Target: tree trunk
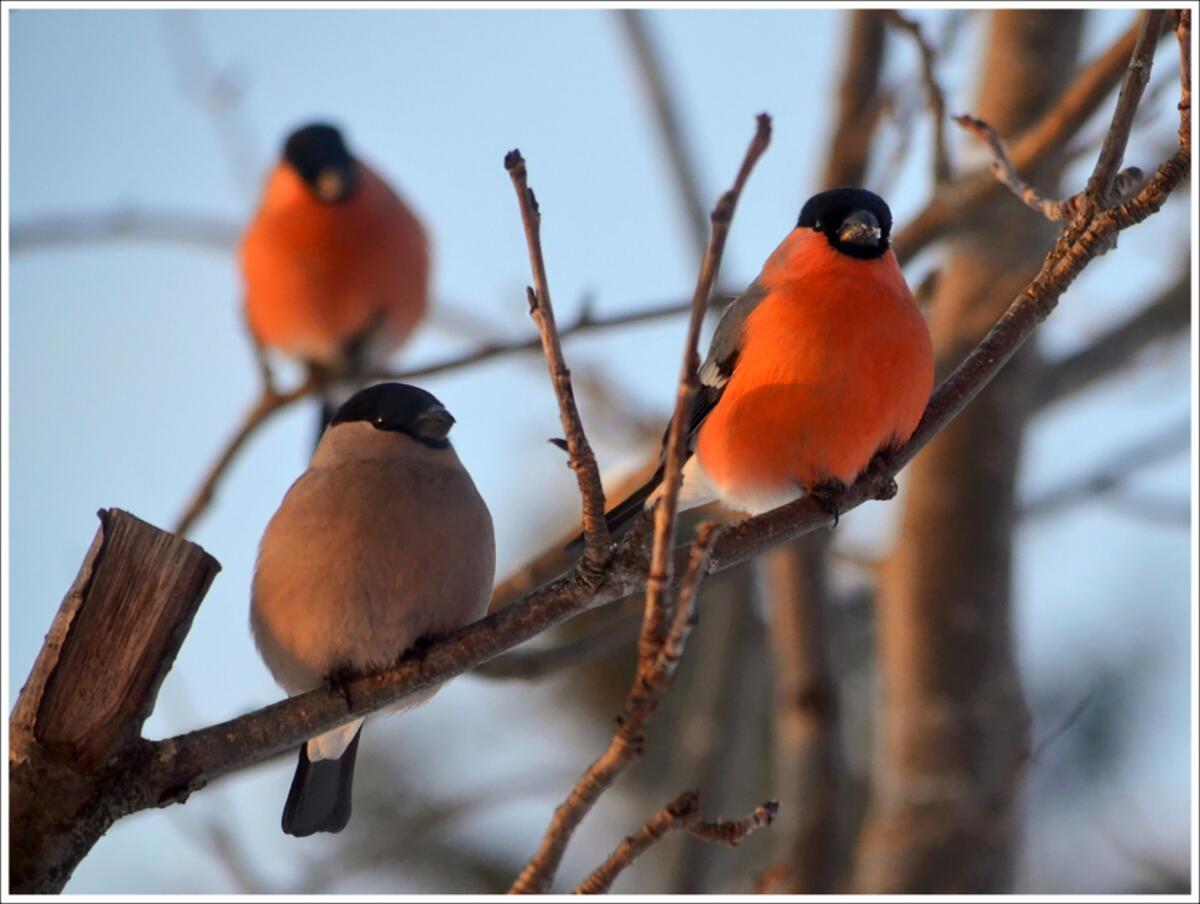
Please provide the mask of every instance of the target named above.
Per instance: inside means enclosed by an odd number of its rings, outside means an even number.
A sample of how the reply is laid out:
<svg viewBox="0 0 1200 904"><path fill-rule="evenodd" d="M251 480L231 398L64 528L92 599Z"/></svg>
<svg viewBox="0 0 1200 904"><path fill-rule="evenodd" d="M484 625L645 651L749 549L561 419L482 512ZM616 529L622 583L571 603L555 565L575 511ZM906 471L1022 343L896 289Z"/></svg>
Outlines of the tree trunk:
<svg viewBox="0 0 1200 904"><path fill-rule="evenodd" d="M1028 402L1031 347L1019 353L980 396L916 458L909 470L899 543L882 574L878 614L884 701L870 808L860 843L855 889L867 893L998 893L1010 890L1014 866L1018 780L1028 744L1028 717L1015 664L1010 609L1015 484ZM956 230L932 310L931 326L941 374L956 364L993 323L1034 270L1053 239L1053 227L1006 193ZM1083 11L1014 10L993 13L976 111L1004 137L1012 137L1046 111L1071 73L1077 56ZM1055 159L1027 175L1031 183L1052 190Z"/></svg>

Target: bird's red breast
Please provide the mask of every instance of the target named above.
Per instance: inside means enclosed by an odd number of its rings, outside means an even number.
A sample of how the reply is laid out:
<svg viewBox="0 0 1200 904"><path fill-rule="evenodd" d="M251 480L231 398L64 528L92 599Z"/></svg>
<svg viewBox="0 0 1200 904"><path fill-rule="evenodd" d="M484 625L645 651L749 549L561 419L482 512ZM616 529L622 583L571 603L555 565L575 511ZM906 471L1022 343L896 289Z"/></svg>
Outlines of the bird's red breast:
<svg viewBox="0 0 1200 904"><path fill-rule="evenodd" d="M916 428L932 391L933 359L930 335L890 249L879 258L864 260L837 253L822 234L804 227L793 230L768 260L758 281L767 293L747 318L737 364L719 401L698 431L696 454L704 472L726 501L759 511L795 495L797 487L809 488L834 478L849 484L882 446L907 440Z"/></svg>
<svg viewBox="0 0 1200 904"><path fill-rule="evenodd" d="M365 164L357 162L358 188L346 201L330 204L318 200L294 169L282 163L276 166L268 181L259 211L243 238L242 257L249 325L259 342L303 360L336 367L348 346L370 331L372 350L383 354L400 346L421 319L427 307L430 261L427 236L419 220L389 186Z"/></svg>

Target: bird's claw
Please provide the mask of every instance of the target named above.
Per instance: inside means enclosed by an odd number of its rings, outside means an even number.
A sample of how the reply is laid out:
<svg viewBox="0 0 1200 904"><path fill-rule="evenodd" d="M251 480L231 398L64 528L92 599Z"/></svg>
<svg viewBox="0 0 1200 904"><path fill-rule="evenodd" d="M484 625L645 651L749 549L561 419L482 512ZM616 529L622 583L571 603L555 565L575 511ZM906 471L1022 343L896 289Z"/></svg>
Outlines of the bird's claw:
<svg viewBox="0 0 1200 904"><path fill-rule="evenodd" d="M810 489L808 493L821 510L827 515L833 518L832 528L836 528L840 520L840 511L837 502L837 497L846 490L846 485L839 480L834 479L818 485Z"/></svg>
<svg viewBox="0 0 1200 904"><path fill-rule="evenodd" d="M886 501L895 497L898 492L898 486L896 481L893 477L889 477L884 480L877 481L875 485L875 492L873 498L879 501Z"/></svg>
<svg viewBox="0 0 1200 904"><path fill-rule="evenodd" d="M331 670L326 677L326 683L331 691L339 694L350 708L353 704L350 685L357 676L356 672L349 667L344 665Z"/></svg>

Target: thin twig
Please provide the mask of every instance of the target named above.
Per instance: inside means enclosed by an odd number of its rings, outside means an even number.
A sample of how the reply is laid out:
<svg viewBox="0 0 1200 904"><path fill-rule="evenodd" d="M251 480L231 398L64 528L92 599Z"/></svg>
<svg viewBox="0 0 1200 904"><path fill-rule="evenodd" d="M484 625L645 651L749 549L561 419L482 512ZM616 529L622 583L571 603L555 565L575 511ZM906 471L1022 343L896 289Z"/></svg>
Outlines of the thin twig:
<svg viewBox="0 0 1200 904"><path fill-rule="evenodd" d="M1163 9L1148 9L1143 12L1137 40L1119 92L1111 123L1105 135L1095 167L1085 190L1085 195L1095 207L1104 208L1117 201L1113 196L1114 186L1132 128L1134 116L1150 76L1154 51L1162 34L1168 11Z"/></svg>
<svg viewBox="0 0 1200 904"><path fill-rule="evenodd" d="M168 57L173 65L181 94L205 113L216 134L232 178L244 197L252 200L258 188L261 159L254 130L242 104L246 87L214 65L204 40L195 11L178 9L162 13L162 20L169 47Z"/></svg>
<svg viewBox="0 0 1200 904"><path fill-rule="evenodd" d="M133 240L191 246L226 253L235 248L241 232L240 225L231 221L179 209L120 206L112 209L80 213L41 215L11 222L8 247L13 255L51 248Z"/></svg>
<svg viewBox="0 0 1200 904"><path fill-rule="evenodd" d="M934 145L933 167L935 184L941 184L950 181L953 175L947 147L945 124L946 114L945 94L936 78L936 52L923 33L920 23L905 16L899 10L886 10L888 22L909 34L916 45L921 59L923 81L932 122Z"/></svg>
<svg viewBox="0 0 1200 904"><path fill-rule="evenodd" d="M715 822L703 822L700 817L698 791L686 791L666 806L633 835L629 836L618 846L604 863L594 871L573 892L577 894L596 894L608 892L617 877L641 855L669 832L683 829L700 840L736 847L748 835L760 828L771 825L778 811L778 802L771 801L760 804L750 816L734 822L719 820Z"/></svg>
<svg viewBox="0 0 1200 904"><path fill-rule="evenodd" d="M475 676L495 680L536 680L566 668L579 667L609 656L633 643L638 635L640 622L636 619L623 616L584 637L547 648L508 653L485 664L473 672Z"/></svg>
<svg viewBox="0 0 1200 904"><path fill-rule="evenodd" d="M348 680L338 690L322 689L302 694L221 723L159 741L137 740L120 758L104 764L93 778L102 787L120 790L102 795L99 832L129 813L180 802L207 783L299 745L306 739L439 685L579 613L629 595L645 585L646 559L640 538L636 543L621 541L600 584L583 580L575 570L530 592L525 599L443 637L431 639L383 670ZM856 481L832 500L843 514L880 493L896 473L939 433L1000 371L1052 311L1109 234L1129 228L1156 213L1191 170L1190 105L1181 102L1179 147L1130 202L1098 213L1086 225L1072 222L1047 256L1041 271L1013 302L995 326L935 392L912 438L894 454L880 457ZM714 542L705 571L719 571L831 523L828 512L808 497L726 528ZM1190 44L1190 10L1179 16L1178 35L1185 72ZM95 838L83 837L73 849L74 864L89 850Z"/></svg>
<svg viewBox="0 0 1200 904"><path fill-rule="evenodd" d="M582 523L585 542L584 562L596 569L602 569L609 555L610 538L605 518L605 497L597 463L586 436L575 402L574 393L556 325L540 239L540 212L533 190L528 187L526 163L518 150L514 149L505 156L504 164L517 194L529 253L534 286L526 290L531 315L537 325L554 388L569 453L569 465L576 474L582 502Z"/></svg>
<svg viewBox="0 0 1200 904"><path fill-rule="evenodd" d="M655 507L655 529L651 564L646 579L646 598L642 630L639 638L637 673L621 719L606 752L589 767L563 803L557 809L539 848L512 885L512 893L542 893L552 882L573 832L601 795L642 751L642 730L671 680L689 634L695 594L717 533L711 525L700 528L672 615L669 594L673 581L676 511L691 404L698 384L699 334L736 204L748 176L770 141L770 118L763 113L757 119L757 129L732 188L719 199L711 215L712 229L692 303L675 410L667 439L662 494Z"/></svg>
<svg viewBox="0 0 1200 904"><path fill-rule="evenodd" d="M510 889L515 894L543 894L553 880L573 833L599 798L643 752L645 726L670 685L692 627L696 594L707 564L707 558L718 533L717 525L710 523L701 527L693 544L686 572L680 586L671 629L659 647L647 656L640 652L635 677L608 747L585 771L562 804L557 808L538 850L522 870ZM642 631L643 637L652 618L652 591L647 583L647 602Z"/></svg>
<svg viewBox="0 0 1200 904"><path fill-rule="evenodd" d="M1140 33L1140 25L1134 25L1081 71L1074 81L1062 94L1058 103L1011 143L1011 160L1017 171L1029 171L1078 132L1121 79ZM987 171L962 177L944 188L893 238L897 254L902 264L957 225L965 211L996 196L1003 186Z"/></svg>
<svg viewBox="0 0 1200 904"><path fill-rule="evenodd" d="M1186 336L1191 322L1191 290L1190 273L1185 269L1173 284L1153 300L1073 354L1045 364L1033 383L1031 404L1037 410L1072 396L1097 381L1118 371L1134 360L1137 353L1151 345L1173 336Z"/></svg>
<svg viewBox="0 0 1200 904"><path fill-rule="evenodd" d="M253 434L274 414L314 394L322 386L318 378L311 374L305 382L286 392L267 391L254 402L210 467L173 528L176 533L185 534L213 501L216 489L238 454ZM465 354L452 355L442 360L401 370L375 370L363 375L368 380L408 382L469 367L512 355L538 351L542 347L540 337L487 345ZM620 314L597 318L585 310L565 329L559 332L560 339L585 332L605 330L662 319L685 313L690 309L690 303L668 303L633 310ZM729 297L718 295L711 300L710 308L728 303Z"/></svg>
<svg viewBox="0 0 1200 904"><path fill-rule="evenodd" d="M1038 191L1023 180L1009 159L1002 140L992 127L983 120L967 114L953 116L954 122L974 134L989 145L993 156L991 166L994 176L1025 204L1040 213L1047 219L1054 222L1070 220L1090 202L1086 190L1060 200L1050 200L1043 197ZM1113 192L1119 200L1128 198L1138 186L1144 177L1143 171L1136 167L1130 167L1118 174L1113 184Z"/></svg>
<svg viewBox="0 0 1200 904"><path fill-rule="evenodd" d="M639 72L643 86L652 104L661 136L671 165L669 169L676 185L676 192L684 212L689 237L698 261L706 249L708 226L695 166L683 136L683 127L668 87L668 81L657 49L647 27L645 11L640 9L620 9L616 12Z"/></svg>
<svg viewBox="0 0 1200 904"><path fill-rule="evenodd" d="M1140 469L1152 466L1188 448L1191 434L1190 420L1185 420L1137 441L1108 458L1091 472L1031 499L1020 507L1020 515L1024 518L1044 516L1115 491L1133 474Z"/></svg>

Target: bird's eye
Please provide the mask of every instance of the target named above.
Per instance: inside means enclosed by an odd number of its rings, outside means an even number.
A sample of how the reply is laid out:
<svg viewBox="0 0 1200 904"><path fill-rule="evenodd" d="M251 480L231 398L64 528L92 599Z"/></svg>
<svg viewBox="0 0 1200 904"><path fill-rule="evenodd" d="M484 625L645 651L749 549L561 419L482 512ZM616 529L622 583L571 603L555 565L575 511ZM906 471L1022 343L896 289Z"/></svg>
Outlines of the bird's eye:
<svg viewBox="0 0 1200 904"><path fill-rule="evenodd" d="M824 226L822 219L818 219L813 223L813 228L815 231L819 231L823 230Z"/></svg>
<svg viewBox="0 0 1200 904"><path fill-rule="evenodd" d="M378 426L383 426L385 418L381 415L377 415L374 419L374 423Z"/></svg>

